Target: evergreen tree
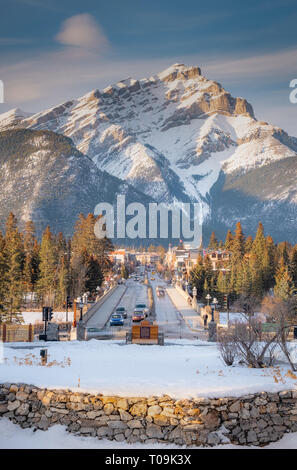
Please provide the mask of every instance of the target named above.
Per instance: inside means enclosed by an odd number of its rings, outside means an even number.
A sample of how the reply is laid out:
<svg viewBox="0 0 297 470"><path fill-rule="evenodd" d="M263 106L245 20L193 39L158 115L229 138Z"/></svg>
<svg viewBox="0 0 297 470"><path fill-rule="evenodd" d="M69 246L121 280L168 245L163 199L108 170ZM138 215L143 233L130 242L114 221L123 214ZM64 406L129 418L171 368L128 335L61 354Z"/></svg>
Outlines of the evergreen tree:
<svg viewBox="0 0 297 470"><path fill-rule="evenodd" d="M33 292L35 288L36 283L38 274L38 262L39 264L38 255L38 244L35 235L35 229L34 225L32 221L28 221L25 225L24 234L24 253L25 257L24 264L23 278L25 290L26 293Z"/></svg>
<svg viewBox="0 0 297 470"><path fill-rule="evenodd" d="M252 283L251 290L251 294L253 297L261 299L263 297L264 291L263 272L261 266L261 264L256 254L251 254L250 260L249 263Z"/></svg>
<svg viewBox="0 0 297 470"><path fill-rule="evenodd" d="M295 289L297 289L297 245L295 245L292 250L290 261L289 269L289 273L292 279Z"/></svg>
<svg viewBox="0 0 297 470"><path fill-rule="evenodd" d="M22 274L24 261L24 255L22 238L17 226L17 218L11 213L10 213L6 222L5 243L5 256L7 268L5 276L6 280L3 301L3 309L2 320L6 322L22 322L21 312L21 308L23 304L23 299L24 291Z"/></svg>
<svg viewBox="0 0 297 470"><path fill-rule="evenodd" d="M201 257L200 253L197 258L197 261L195 265L190 274L190 280L192 287L196 286L197 290L197 298L201 298L203 296L204 288L205 276L205 272L202 255Z"/></svg>
<svg viewBox="0 0 297 470"><path fill-rule="evenodd" d="M127 267L123 264L121 267L121 277L125 279L128 279L129 275L129 272Z"/></svg>
<svg viewBox="0 0 297 470"><path fill-rule="evenodd" d="M69 293L70 281L70 258L71 252L69 252L69 241L68 244L63 234L60 231L55 238L55 245L57 264L57 279L56 298L55 300L57 305L61 305L65 303L66 297Z"/></svg>
<svg viewBox="0 0 297 470"><path fill-rule="evenodd" d="M272 237L267 236L265 241L265 245L262 260L262 266L263 286L265 291L268 291L274 285L275 279L274 281L275 269L275 246Z"/></svg>
<svg viewBox="0 0 297 470"><path fill-rule="evenodd" d="M215 235L215 234L214 230L211 234L209 243L208 248L211 250L217 250L218 248L218 242Z"/></svg>
<svg viewBox="0 0 297 470"><path fill-rule="evenodd" d="M41 299L51 305L53 305L54 301L57 284L57 266L56 249L53 237L49 227L47 227L44 232L42 238L40 249L40 263L39 268L40 272L39 279L37 285L37 290L39 294Z"/></svg>
<svg viewBox="0 0 297 470"><path fill-rule="evenodd" d="M4 322L5 308L4 304L5 302L5 295L7 288L7 272L8 268L7 263L7 259L5 249L5 239L1 231L0 232L0 325L3 320Z"/></svg>
<svg viewBox="0 0 297 470"><path fill-rule="evenodd" d="M207 254L204 259L204 266L205 278L207 282L208 286L208 288L210 287L212 282L213 274L214 273L212 263L210 258Z"/></svg>
<svg viewBox="0 0 297 470"><path fill-rule="evenodd" d="M235 234L232 243L231 262L230 291L236 293L238 289L237 285L239 281L237 283L237 278L240 268L244 254L245 248L245 237L242 230L241 224L239 221L236 225Z"/></svg>
<svg viewBox="0 0 297 470"><path fill-rule="evenodd" d="M207 278L205 277L203 288L203 297L205 297L210 291L210 286Z"/></svg>
<svg viewBox="0 0 297 470"><path fill-rule="evenodd" d="M280 265L277 271L275 278L275 283L274 292L275 296L283 300L285 300L289 298L292 294L294 289L293 281L289 273L288 268L285 264L283 259L282 257Z"/></svg>
<svg viewBox="0 0 297 470"><path fill-rule="evenodd" d="M107 238L101 239L96 237L95 232L95 225L98 219L92 214L88 214L85 218L81 213L75 227L75 232L72 239L72 251L77 255L82 257L87 265L90 258L93 257L99 262L102 272L106 270L110 269L111 264L107 253L113 249L112 243Z"/></svg>
<svg viewBox="0 0 297 470"><path fill-rule="evenodd" d="M246 239L245 243L245 247L244 247L246 255L247 254L249 254L252 250L253 243L253 239L252 236L248 236Z"/></svg>
<svg viewBox="0 0 297 470"><path fill-rule="evenodd" d="M92 257L90 257L88 261L88 266L86 284L86 290L92 293L96 292L96 288L102 284L103 278L103 274L101 269L100 264L96 258Z"/></svg>
<svg viewBox="0 0 297 470"><path fill-rule="evenodd" d="M256 255L260 264L263 257L265 246L265 241L264 230L263 226L261 222L259 222L258 227L254 241L252 247L251 253Z"/></svg>
<svg viewBox="0 0 297 470"><path fill-rule="evenodd" d="M238 272L236 277L236 281L235 288L236 294L241 295L249 296L251 294L252 290L252 276L250 267L249 262L246 261L248 260L242 260L242 261L238 267Z"/></svg>
<svg viewBox="0 0 297 470"><path fill-rule="evenodd" d="M284 264L287 266L289 265L290 260L289 253L290 247L288 243L289 242L282 242L278 244L277 248L278 256L279 260L283 259ZM280 260L279 262L281 262Z"/></svg>
<svg viewBox="0 0 297 470"><path fill-rule="evenodd" d="M231 230L228 230L227 233L225 242L224 246L225 250L230 251L232 250L233 238L233 236Z"/></svg>
<svg viewBox="0 0 297 470"><path fill-rule="evenodd" d="M56 292L55 301L57 305L63 305L66 300L67 295L69 288L69 269L67 261L67 257L64 255L60 255L60 257L57 268L57 279L58 277Z"/></svg>
<svg viewBox="0 0 297 470"><path fill-rule="evenodd" d="M236 225L235 233L232 245L232 259L234 259L236 263L239 260L241 260L245 252L245 237L243 233L241 224L239 221Z"/></svg>
<svg viewBox="0 0 297 470"><path fill-rule="evenodd" d="M217 291L219 294L223 294L226 293L227 288L226 286L226 282L225 275L223 271L219 271L219 274L218 274L216 286L217 286Z"/></svg>

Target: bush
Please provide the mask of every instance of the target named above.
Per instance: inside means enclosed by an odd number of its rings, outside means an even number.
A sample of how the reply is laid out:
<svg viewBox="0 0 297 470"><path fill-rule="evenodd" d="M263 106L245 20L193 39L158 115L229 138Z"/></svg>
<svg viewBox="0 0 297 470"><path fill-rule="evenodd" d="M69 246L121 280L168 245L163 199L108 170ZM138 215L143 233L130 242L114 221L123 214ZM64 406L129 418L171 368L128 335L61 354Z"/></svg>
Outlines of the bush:
<svg viewBox="0 0 297 470"><path fill-rule="evenodd" d="M227 366L231 366L233 364L237 354L237 350L236 345L233 340L232 335L229 334L229 332L225 332L218 335L218 347L222 358L224 362Z"/></svg>

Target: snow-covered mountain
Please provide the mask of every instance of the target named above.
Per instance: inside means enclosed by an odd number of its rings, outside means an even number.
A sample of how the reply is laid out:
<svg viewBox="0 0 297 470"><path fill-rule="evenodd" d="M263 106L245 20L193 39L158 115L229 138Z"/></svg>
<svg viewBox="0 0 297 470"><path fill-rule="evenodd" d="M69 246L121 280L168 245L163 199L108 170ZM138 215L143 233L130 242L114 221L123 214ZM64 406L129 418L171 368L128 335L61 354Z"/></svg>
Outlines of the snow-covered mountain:
<svg viewBox="0 0 297 470"><path fill-rule="evenodd" d="M146 197L125 182L101 170L86 156L77 150L69 138L46 130L39 131L26 129L12 129L0 132L0 226L2 230L9 212L14 212L22 229L26 221L30 219L34 221L38 236L49 224L54 233L61 231L66 235L70 235L80 213L92 213L98 203L103 202L114 204L117 194L124 194L128 202L138 202L147 203Z"/></svg>
<svg viewBox="0 0 297 470"><path fill-rule="evenodd" d="M127 182L154 200L170 203L174 201L202 201L205 227L218 230L222 236L228 226L232 226L240 219L248 232L254 231L260 217L266 221L266 229L280 239L286 234L292 241L296 241L297 195L296 187L297 149L297 138L289 137L284 131L265 122L257 122L251 105L244 98L234 98L218 83L202 76L200 68L175 64L161 73L141 80L127 79L101 90L95 90L80 98L66 102L49 110L11 122L11 126L25 127L37 130L50 130L70 137L79 151L89 156L100 169ZM3 114L0 118L0 129L9 127ZM274 171L278 176L272 185ZM282 227L274 226L277 219Z"/></svg>
<svg viewBox="0 0 297 470"><path fill-rule="evenodd" d="M0 127L1 131L18 125L24 119L29 117L33 115L32 113L28 113L23 111L18 108L15 108L7 112L0 114Z"/></svg>

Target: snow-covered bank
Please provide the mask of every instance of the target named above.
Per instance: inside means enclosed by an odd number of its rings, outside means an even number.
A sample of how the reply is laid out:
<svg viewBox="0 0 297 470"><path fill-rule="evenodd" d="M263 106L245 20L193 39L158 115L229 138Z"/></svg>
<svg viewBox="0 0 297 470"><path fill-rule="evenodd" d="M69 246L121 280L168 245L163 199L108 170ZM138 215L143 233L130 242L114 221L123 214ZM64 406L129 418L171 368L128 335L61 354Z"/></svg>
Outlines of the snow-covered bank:
<svg viewBox="0 0 297 470"><path fill-rule="evenodd" d="M35 432L31 429L23 429L4 418L0 420L0 449L144 449L188 449L191 447L182 447L171 444L144 444L138 443L130 444L123 442L112 441L105 439L100 439L89 437L76 436L67 432L64 426L58 425L52 427L47 431L38 430ZM241 446L229 444L210 447L199 447L199 449L293 449L297 449L297 433L289 433L277 442L272 443L264 447L246 446Z"/></svg>
<svg viewBox="0 0 297 470"><path fill-rule="evenodd" d="M241 366L227 367L221 360L216 344L199 341L178 340L172 341L165 346L152 345L148 346L128 345L120 341L102 341L92 340L88 342L80 342L16 343L4 344L3 360L0 364L0 382L20 382L48 388L66 388L94 393L98 392L104 395L133 396L144 396L168 394L173 398L239 396L249 393L264 391L276 391L297 388L297 376L288 373L289 366L263 369L252 369ZM42 347L48 348L48 366L41 366L39 354Z"/></svg>
<svg viewBox="0 0 297 470"><path fill-rule="evenodd" d="M25 324L29 324L42 323L42 312L40 311L26 311L22 312L22 317ZM53 313L53 317L54 321L59 322L65 322L66 320L66 312L64 311L58 311ZM69 311L68 314L68 321L73 321L73 317L74 315L73 311Z"/></svg>

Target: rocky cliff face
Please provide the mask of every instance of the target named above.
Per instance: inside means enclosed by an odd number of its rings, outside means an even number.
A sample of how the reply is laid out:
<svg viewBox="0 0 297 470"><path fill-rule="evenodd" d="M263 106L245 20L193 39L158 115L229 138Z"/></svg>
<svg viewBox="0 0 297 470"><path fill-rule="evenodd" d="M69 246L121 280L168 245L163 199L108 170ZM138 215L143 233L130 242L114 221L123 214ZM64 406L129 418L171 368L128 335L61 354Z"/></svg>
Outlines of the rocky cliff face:
<svg viewBox="0 0 297 470"><path fill-rule="evenodd" d="M56 107L28 117L11 121L10 125L38 130L50 130L70 137L78 150L90 157L100 170L122 179L147 196L159 202L173 203L177 201L197 201L202 204L205 226L213 229L220 228L222 235L229 224L234 225L239 218L247 232L253 232L260 215L266 219L266 230L279 239L285 238L288 232L292 234L291 241L296 241L296 219L295 188L280 161L288 161L290 166L296 167L297 139L289 136L282 130L265 122L259 122L255 118L252 106L245 99L233 97L218 83L203 76L199 67L187 67L181 64L175 64L159 74L139 80L129 79L121 81L100 91L95 90L80 98L66 102ZM264 167L278 171L279 180L289 183L282 195L271 184L270 176L272 171L262 171ZM236 198L224 198L229 182L237 178ZM261 210L256 213L251 212L250 196ZM0 130L8 126L7 120L0 116ZM260 187L253 184L253 177L259 182L257 170L262 176ZM277 218L284 229L276 230L274 222ZM254 188L253 194L247 193L247 185ZM289 220L284 214L290 213Z"/></svg>

